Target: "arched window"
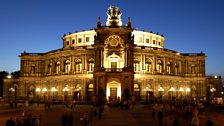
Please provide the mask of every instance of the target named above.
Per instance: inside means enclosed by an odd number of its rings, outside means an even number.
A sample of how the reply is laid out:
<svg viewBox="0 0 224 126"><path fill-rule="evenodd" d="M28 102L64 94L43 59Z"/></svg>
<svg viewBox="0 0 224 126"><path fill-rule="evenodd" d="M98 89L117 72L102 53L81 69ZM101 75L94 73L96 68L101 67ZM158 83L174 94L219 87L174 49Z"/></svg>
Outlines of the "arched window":
<svg viewBox="0 0 224 126"><path fill-rule="evenodd" d="M49 74L52 73L52 63L50 63L49 65L48 63L47 70Z"/></svg>
<svg viewBox="0 0 224 126"><path fill-rule="evenodd" d="M75 72L81 72L82 70L82 63L81 59L77 59L75 62Z"/></svg>
<svg viewBox="0 0 224 126"><path fill-rule="evenodd" d="M30 73L33 74L35 73L35 66L36 65L32 64L30 69Z"/></svg>
<svg viewBox="0 0 224 126"><path fill-rule="evenodd" d="M93 72L94 68L94 59L92 58L88 60L88 70L89 72Z"/></svg>
<svg viewBox="0 0 224 126"><path fill-rule="evenodd" d="M146 72L147 72L151 73L152 71L152 62L149 58L147 61L146 59L145 68Z"/></svg>
<svg viewBox="0 0 224 126"><path fill-rule="evenodd" d="M56 69L56 74L59 74L60 72L60 62L59 61L55 63L57 64L55 65Z"/></svg>
<svg viewBox="0 0 224 126"><path fill-rule="evenodd" d="M170 74L171 72L171 62L167 62L167 73Z"/></svg>
<svg viewBox="0 0 224 126"><path fill-rule="evenodd" d="M68 73L68 71L69 73L71 68L70 65L70 61L68 60L67 59L64 63L64 72Z"/></svg>
<svg viewBox="0 0 224 126"><path fill-rule="evenodd" d="M160 60L158 60L157 63L157 72L162 73L163 66L163 62Z"/></svg>
<svg viewBox="0 0 224 126"><path fill-rule="evenodd" d="M134 60L134 70L135 72L139 72L140 70L140 64L139 60L135 59L137 60Z"/></svg>
<svg viewBox="0 0 224 126"><path fill-rule="evenodd" d="M176 62L175 65L175 74L179 74L179 66Z"/></svg>
<svg viewBox="0 0 224 126"><path fill-rule="evenodd" d="M194 64L192 64L191 67L191 74L195 74L196 72L196 68Z"/></svg>

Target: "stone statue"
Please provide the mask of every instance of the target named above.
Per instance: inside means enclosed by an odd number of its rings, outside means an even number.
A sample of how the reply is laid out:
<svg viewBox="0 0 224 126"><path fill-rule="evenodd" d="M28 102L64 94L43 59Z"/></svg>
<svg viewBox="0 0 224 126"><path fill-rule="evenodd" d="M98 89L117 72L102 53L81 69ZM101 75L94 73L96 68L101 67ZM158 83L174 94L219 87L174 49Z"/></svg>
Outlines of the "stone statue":
<svg viewBox="0 0 224 126"><path fill-rule="evenodd" d="M109 6L108 10L107 11L108 18L107 21L106 25L109 26L122 26L121 17L122 14L119 8L114 6Z"/></svg>

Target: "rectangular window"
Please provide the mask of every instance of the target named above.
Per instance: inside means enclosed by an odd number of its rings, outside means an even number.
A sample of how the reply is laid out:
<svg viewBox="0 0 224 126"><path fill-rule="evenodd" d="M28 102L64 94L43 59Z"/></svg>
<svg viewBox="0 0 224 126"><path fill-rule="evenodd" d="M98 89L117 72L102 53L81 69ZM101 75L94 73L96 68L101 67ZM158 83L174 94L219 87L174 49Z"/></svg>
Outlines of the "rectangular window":
<svg viewBox="0 0 224 126"><path fill-rule="evenodd" d="M155 40L153 40L153 44L155 45Z"/></svg>
<svg viewBox="0 0 224 126"><path fill-rule="evenodd" d="M139 37L139 42L142 42L142 37Z"/></svg>
<svg viewBox="0 0 224 126"><path fill-rule="evenodd" d="M72 41L72 44L76 43L75 42L74 38Z"/></svg>
<svg viewBox="0 0 224 126"><path fill-rule="evenodd" d="M89 42L90 41L88 36L87 38L86 36L86 42Z"/></svg>
<svg viewBox="0 0 224 126"><path fill-rule="evenodd" d="M159 41L158 43L159 47L161 44Z"/></svg>
<svg viewBox="0 0 224 126"><path fill-rule="evenodd" d="M69 45L69 41L65 42L68 44L66 45Z"/></svg>
<svg viewBox="0 0 224 126"><path fill-rule="evenodd" d="M81 43L82 42L82 38L78 38L78 43Z"/></svg>
<svg viewBox="0 0 224 126"><path fill-rule="evenodd" d="M146 43L149 43L149 38L147 38L146 41Z"/></svg>

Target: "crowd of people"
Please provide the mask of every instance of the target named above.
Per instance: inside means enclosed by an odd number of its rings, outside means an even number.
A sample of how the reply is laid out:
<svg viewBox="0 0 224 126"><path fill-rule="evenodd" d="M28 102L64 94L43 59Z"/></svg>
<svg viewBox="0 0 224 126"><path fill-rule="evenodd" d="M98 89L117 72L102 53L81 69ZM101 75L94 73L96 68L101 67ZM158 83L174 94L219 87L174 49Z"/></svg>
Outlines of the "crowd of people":
<svg viewBox="0 0 224 126"><path fill-rule="evenodd" d="M23 112L21 116L17 116L16 118L12 117L9 118L6 122L5 126L42 126L42 116L40 115L38 115L32 112L32 111L27 110Z"/></svg>

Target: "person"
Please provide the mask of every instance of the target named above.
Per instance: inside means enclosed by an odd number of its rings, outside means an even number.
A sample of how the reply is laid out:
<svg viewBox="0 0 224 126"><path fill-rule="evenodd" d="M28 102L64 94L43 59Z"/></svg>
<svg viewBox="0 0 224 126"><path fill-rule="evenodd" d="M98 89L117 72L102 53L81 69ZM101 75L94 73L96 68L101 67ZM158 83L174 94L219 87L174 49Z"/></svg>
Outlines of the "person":
<svg viewBox="0 0 224 126"><path fill-rule="evenodd" d="M162 126L163 114L163 112L161 110L158 112L158 116L159 126Z"/></svg>
<svg viewBox="0 0 224 126"><path fill-rule="evenodd" d="M172 126L178 126L179 124L179 122L176 116L175 116L172 122Z"/></svg>
<svg viewBox="0 0 224 126"><path fill-rule="evenodd" d="M214 126L213 123L213 122L210 118L209 116L206 122L206 126Z"/></svg>
<svg viewBox="0 0 224 126"><path fill-rule="evenodd" d="M199 126L199 118L197 116L193 116L192 120L191 121L191 125L194 126Z"/></svg>
<svg viewBox="0 0 224 126"><path fill-rule="evenodd" d="M62 126L66 126L67 122L67 112L65 110L62 115L62 119L61 117L62 121Z"/></svg>
<svg viewBox="0 0 224 126"><path fill-rule="evenodd" d="M13 117L10 117L10 119L6 121L6 122L5 126L15 126L15 120L14 122Z"/></svg>

